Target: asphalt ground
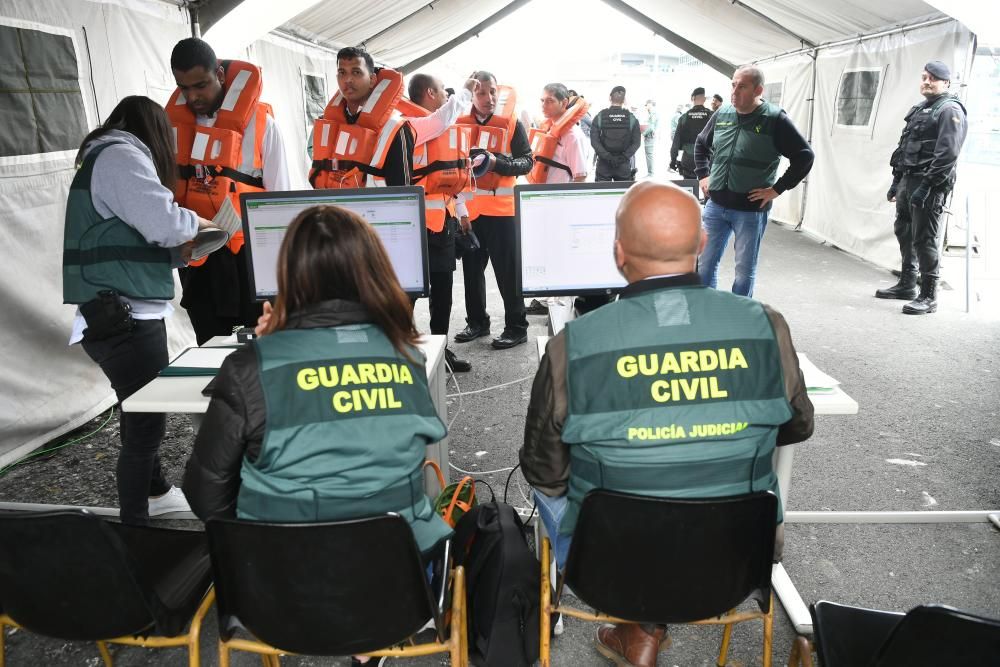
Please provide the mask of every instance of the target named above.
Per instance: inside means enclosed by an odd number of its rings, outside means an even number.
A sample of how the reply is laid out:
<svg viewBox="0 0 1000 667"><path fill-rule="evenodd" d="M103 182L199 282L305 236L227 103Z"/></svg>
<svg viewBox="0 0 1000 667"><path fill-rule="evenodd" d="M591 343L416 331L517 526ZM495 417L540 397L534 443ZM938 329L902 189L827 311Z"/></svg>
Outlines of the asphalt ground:
<svg viewBox="0 0 1000 667"><path fill-rule="evenodd" d="M893 284L892 274L774 223L764 237L755 296L780 310L788 320L797 349L842 383L842 388L860 404L859 415L818 417L813 438L797 447L788 510L1000 510L1000 362L1000 318L993 312L964 313L964 295L955 290L941 290L939 312L928 316L901 315L902 302L874 299L873 290ZM937 602L1000 618L1000 533L990 523L966 524L787 524L784 564L806 603L822 599L883 609L904 610L921 603ZM474 363L473 370L449 381L450 456L452 464L486 480L501 497L508 467L515 465L536 359L534 336L548 334L545 317L530 316L529 344L503 351L491 350L488 337L451 348ZM41 638L22 631L8 635L8 665L99 665L94 644ZM673 648L659 656L659 666L714 665L721 628L672 627ZM553 641L553 665L578 667L609 664L592 647L595 625L567 618L565 634ZM734 629L729 666L761 665L761 624L750 622ZM125 646L116 650L116 665L183 665L187 662L182 649L153 651ZM774 630L774 664L785 664L795 632L778 604ZM203 664L217 664L215 617L210 613L201 639ZM486 279L494 334L502 329L502 304L491 273ZM185 416L171 419L175 456L182 459L189 432ZM464 326L461 266L456 274L452 334ZM285 665L347 665L347 659L286 657ZM68 475L75 481L62 491L67 497L90 498L86 477ZM526 484L515 474L507 501L525 507ZM19 475L0 480L3 499L17 497ZM31 475L45 475L44 468L66 465L65 455L34 465ZM724 259L720 286L732 283L732 249ZM447 660L432 657L406 661L416 666L444 664ZM417 304L418 324L427 329L426 300ZM236 654L233 665L259 665L254 656ZM944 279L959 285L960 270L948 265ZM113 457L105 456L108 472L113 472ZM100 495L107 495L107 482L102 479Z"/></svg>

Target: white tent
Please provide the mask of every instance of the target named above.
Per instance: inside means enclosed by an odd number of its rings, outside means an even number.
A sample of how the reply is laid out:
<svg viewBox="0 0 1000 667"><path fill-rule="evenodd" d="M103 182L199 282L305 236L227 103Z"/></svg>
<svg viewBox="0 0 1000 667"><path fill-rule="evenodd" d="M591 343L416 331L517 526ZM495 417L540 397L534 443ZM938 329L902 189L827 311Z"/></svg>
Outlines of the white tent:
<svg viewBox="0 0 1000 667"><path fill-rule="evenodd" d="M0 234L0 302L3 306L0 389L0 466L96 415L114 402L109 385L78 346L66 346L74 309L61 304L60 253L64 208L79 129L94 127L124 95L143 94L165 103L173 85L167 61L175 41L219 24L242 0L1 0L0 5L0 50L6 70L0 72L0 103L6 128L0 132ZM920 0L884 0L875 4L850 0L604 0L727 76L737 64L760 61L768 77L767 97L783 106L813 143L818 158L807 183L778 200L773 216L885 267L898 261L889 208L883 196L890 180L886 163L900 131L903 114L917 99L916 78L926 60L941 59L952 63L957 85L965 81L975 44L973 32L957 20ZM307 129L335 86L335 50L344 45L364 44L379 62L411 72L526 4L529 0L382 0L360 4L319 2L294 17L254 21L245 53L219 53L223 56L241 56L261 65L265 78L264 99L273 105L299 184L305 184ZM180 309L169 326L173 349L194 341L189 326ZM983 10L962 2L963 20L981 17Z"/></svg>

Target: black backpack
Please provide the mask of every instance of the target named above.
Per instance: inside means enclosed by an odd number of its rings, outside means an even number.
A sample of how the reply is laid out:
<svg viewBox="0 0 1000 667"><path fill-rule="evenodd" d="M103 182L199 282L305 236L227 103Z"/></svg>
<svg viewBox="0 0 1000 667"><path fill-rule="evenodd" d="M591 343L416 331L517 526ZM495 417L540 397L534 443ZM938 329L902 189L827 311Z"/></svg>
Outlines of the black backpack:
<svg viewBox="0 0 1000 667"><path fill-rule="evenodd" d="M472 664L493 667L530 667L539 658L539 636L540 578L539 563L528 544L523 523L513 507L503 502L488 502L474 507L461 518L456 526L454 540L457 564L466 566L469 647Z"/></svg>

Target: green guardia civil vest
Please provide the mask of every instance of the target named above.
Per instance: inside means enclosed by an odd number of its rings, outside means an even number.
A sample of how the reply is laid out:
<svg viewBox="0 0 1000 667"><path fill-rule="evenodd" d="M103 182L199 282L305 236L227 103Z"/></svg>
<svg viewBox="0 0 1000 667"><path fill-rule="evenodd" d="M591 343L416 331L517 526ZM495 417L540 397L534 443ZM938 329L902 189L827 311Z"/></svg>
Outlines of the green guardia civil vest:
<svg viewBox="0 0 1000 667"><path fill-rule="evenodd" d="M266 430L259 456L254 462L244 458L241 472L242 482L237 500L237 516L244 519L289 522L313 522L343 520L394 512L408 521L421 550L427 551L452 531L435 512L423 489L422 466L427 445L443 438L447 432L431 401L423 364L411 362L397 352L378 326L363 324L327 328L283 330L255 342L266 405ZM419 359L420 352L414 349L410 354Z"/></svg>
<svg viewBox="0 0 1000 667"><path fill-rule="evenodd" d="M718 109L714 130L712 150L713 154L708 190L727 190L744 194L752 189L771 187L777 179L777 172L781 156L773 143L774 128L781 109L764 100L753 113L741 117L731 104Z"/></svg>
<svg viewBox="0 0 1000 667"><path fill-rule="evenodd" d="M794 414L785 396L779 350L771 324L760 302L700 286L661 289L619 300L566 325L568 413L561 436L570 449L569 507L560 525L560 533L572 534L584 495L593 489L600 488L651 496L681 498L724 497L768 489L779 494L772 462L778 427Z"/></svg>
<svg viewBox="0 0 1000 667"><path fill-rule="evenodd" d="M108 142L93 148L84 159L71 184L67 203L64 233L63 266L63 303L82 304L94 299L101 290L114 289L124 296L140 299L169 300L175 295L170 250L150 244L135 228L115 216L104 218L95 209L90 191L92 174L97 157L109 146L119 142Z"/></svg>

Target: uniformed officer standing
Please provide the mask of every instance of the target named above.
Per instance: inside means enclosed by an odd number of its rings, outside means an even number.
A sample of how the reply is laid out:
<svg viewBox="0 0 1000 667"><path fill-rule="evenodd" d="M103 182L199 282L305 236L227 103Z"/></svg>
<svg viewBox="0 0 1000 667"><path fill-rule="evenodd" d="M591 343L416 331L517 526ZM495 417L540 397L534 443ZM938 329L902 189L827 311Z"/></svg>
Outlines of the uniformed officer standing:
<svg viewBox="0 0 1000 667"><path fill-rule="evenodd" d="M713 113L705 105L705 91L704 87L697 87L691 94L693 107L680 116L670 151L670 170L679 172L686 179L696 179L694 156L695 141ZM678 163L678 153L683 149L683 156Z"/></svg>
<svg viewBox="0 0 1000 667"><path fill-rule="evenodd" d="M920 91L926 100L911 108L905 118L906 124L897 147L890 160L894 179L887 195L888 201L897 203L894 231L900 246L902 270L898 283L890 288L877 290L875 297L889 299L914 300L902 307L902 312L908 314L922 314L935 312L942 228L940 223L944 202L954 185L957 160L967 133L967 112L959 99L949 92L951 74L947 65L940 61L932 61L926 64L922 74ZM918 264L920 273L920 295L916 289Z"/></svg>
<svg viewBox="0 0 1000 667"><path fill-rule="evenodd" d="M595 181L633 181L635 174L634 156L641 144L641 134L638 120L624 105L626 91L623 86L615 86L610 93L610 106L600 111L595 118L591 130L591 143L598 157L595 177Z"/></svg>

